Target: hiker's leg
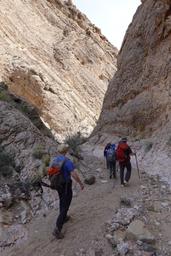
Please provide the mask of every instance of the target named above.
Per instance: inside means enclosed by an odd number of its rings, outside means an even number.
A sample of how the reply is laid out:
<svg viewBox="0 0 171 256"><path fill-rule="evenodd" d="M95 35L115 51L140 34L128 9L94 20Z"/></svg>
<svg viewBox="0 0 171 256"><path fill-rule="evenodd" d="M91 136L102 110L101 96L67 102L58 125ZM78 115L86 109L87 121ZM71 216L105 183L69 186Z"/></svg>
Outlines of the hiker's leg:
<svg viewBox="0 0 171 256"><path fill-rule="evenodd" d="M108 170L109 168L109 162L106 157L106 166Z"/></svg>
<svg viewBox="0 0 171 256"><path fill-rule="evenodd" d="M121 185L124 185L124 171L125 165L123 163L119 163L120 169L120 177Z"/></svg>
<svg viewBox="0 0 171 256"><path fill-rule="evenodd" d="M113 178L116 178L116 161L113 161Z"/></svg>
<svg viewBox="0 0 171 256"><path fill-rule="evenodd" d="M59 215L56 222L56 227L58 228L59 232L62 230L63 225L66 218L68 208L67 203L67 196L65 192L65 189L63 189L62 193L59 193L60 204Z"/></svg>
<svg viewBox="0 0 171 256"><path fill-rule="evenodd" d="M109 168L110 176L110 180L112 178L113 170L112 166L112 162L109 162Z"/></svg>
<svg viewBox="0 0 171 256"><path fill-rule="evenodd" d="M71 203L73 194L72 189L72 181L68 183L67 188L67 195L66 200L67 210L68 212Z"/></svg>
<svg viewBox="0 0 171 256"><path fill-rule="evenodd" d="M131 171L132 167L131 166L131 162L130 161L126 163L126 165L127 173L126 171L125 181L128 182L131 176Z"/></svg>
<svg viewBox="0 0 171 256"><path fill-rule="evenodd" d="M63 200L64 188L63 190L62 188L58 190L59 202L59 214L61 212L63 205Z"/></svg>

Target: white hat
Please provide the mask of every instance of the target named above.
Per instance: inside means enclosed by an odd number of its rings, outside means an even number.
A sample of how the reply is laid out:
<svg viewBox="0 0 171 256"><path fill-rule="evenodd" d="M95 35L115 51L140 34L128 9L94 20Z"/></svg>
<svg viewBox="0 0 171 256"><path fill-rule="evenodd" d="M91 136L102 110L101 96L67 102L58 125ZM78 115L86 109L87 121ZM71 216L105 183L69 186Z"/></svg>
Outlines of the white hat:
<svg viewBox="0 0 171 256"><path fill-rule="evenodd" d="M57 149L59 153L66 153L69 149L69 145L67 144L62 144L58 145L58 148Z"/></svg>

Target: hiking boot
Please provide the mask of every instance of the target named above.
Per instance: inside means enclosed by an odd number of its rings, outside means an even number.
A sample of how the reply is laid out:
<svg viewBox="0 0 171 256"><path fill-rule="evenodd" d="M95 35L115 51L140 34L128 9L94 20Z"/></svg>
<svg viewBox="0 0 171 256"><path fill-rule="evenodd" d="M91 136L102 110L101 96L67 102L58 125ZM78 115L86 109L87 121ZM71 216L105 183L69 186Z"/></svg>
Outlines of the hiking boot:
<svg viewBox="0 0 171 256"><path fill-rule="evenodd" d="M71 218L71 216L67 215L65 219L64 223L68 222Z"/></svg>
<svg viewBox="0 0 171 256"><path fill-rule="evenodd" d="M57 229L59 228L55 228L52 234L53 234L53 237L54 235L56 239L63 239L64 237L64 235Z"/></svg>
<svg viewBox="0 0 171 256"><path fill-rule="evenodd" d="M126 186L128 186L129 185L127 181L125 179L124 184Z"/></svg>
<svg viewBox="0 0 171 256"><path fill-rule="evenodd" d="M117 179L117 178L116 174L113 174L113 179Z"/></svg>

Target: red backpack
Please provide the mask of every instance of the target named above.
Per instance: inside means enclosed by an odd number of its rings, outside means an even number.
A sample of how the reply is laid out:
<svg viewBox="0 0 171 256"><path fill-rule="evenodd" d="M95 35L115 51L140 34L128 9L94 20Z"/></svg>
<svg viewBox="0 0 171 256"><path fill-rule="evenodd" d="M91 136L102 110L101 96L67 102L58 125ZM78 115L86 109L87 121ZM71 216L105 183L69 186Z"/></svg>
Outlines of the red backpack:
<svg viewBox="0 0 171 256"><path fill-rule="evenodd" d="M48 172L50 183L50 187L53 189L57 190L61 188L66 182L62 168L63 168L63 166L67 160L68 159L64 157L62 158L59 156L55 157L54 157L51 163L49 169L48 167Z"/></svg>
<svg viewBox="0 0 171 256"><path fill-rule="evenodd" d="M120 143L117 148L116 151L116 159L120 162L124 162L128 160L128 157L125 152L128 148L129 147L128 144L124 143Z"/></svg>

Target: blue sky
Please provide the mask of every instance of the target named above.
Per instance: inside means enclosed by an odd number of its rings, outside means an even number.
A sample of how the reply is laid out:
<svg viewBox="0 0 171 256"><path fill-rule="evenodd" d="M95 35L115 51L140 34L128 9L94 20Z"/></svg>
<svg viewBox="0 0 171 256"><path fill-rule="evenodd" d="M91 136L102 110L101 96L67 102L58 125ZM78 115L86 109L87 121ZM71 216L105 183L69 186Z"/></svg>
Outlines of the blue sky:
<svg viewBox="0 0 171 256"><path fill-rule="evenodd" d="M73 2L77 7L79 9L84 13L86 14L86 15L91 21L93 23L100 28L102 32L108 39L111 43L119 49L128 26L132 20L133 16L141 2L140 0L73 0Z"/></svg>

